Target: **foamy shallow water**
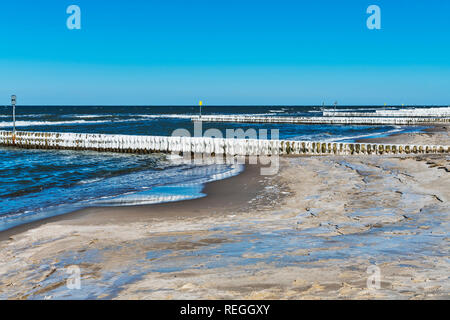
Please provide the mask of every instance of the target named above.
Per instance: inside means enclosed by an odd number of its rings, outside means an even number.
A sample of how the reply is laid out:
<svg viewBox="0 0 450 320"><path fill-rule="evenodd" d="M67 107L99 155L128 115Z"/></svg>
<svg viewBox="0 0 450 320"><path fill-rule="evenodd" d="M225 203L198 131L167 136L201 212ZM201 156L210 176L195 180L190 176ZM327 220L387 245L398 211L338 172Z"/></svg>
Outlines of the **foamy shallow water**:
<svg viewBox="0 0 450 320"><path fill-rule="evenodd" d="M140 205L185 200L203 197L202 191L205 183L237 175L243 168L238 165L195 165L168 160L163 154L145 155L66 151L40 150L28 150L9 148L0 148L0 174L2 187L0 191L2 202L0 209L0 231L22 224L92 206L109 206Z"/></svg>

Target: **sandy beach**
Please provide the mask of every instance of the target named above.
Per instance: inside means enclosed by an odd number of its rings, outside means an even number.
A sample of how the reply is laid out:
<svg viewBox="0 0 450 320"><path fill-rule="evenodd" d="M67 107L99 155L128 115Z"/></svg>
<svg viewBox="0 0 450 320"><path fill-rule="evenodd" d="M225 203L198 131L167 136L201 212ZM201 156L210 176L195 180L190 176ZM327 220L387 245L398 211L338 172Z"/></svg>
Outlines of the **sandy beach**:
<svg viewBox="0 0 450 320"><path fill-rule="evenodd" d="M280 159L280 172L272 176L261 176L259 166L247 165L243 173L235 177L207 184L204 191L208 197L188 201L135 207L91 208L20 226L0 233L0 299L357 299L450 299L449 231L450 159L449 155L422 155L417 156L354 156L284 157ZM409 133L380 138L373 142L431 144L450 145L448 127L439 126L420 133ZM73 290L66 287L70 266L80 267L81 287ZM375 273L379 274L379 287L368 286L368 280Z"/></svg>

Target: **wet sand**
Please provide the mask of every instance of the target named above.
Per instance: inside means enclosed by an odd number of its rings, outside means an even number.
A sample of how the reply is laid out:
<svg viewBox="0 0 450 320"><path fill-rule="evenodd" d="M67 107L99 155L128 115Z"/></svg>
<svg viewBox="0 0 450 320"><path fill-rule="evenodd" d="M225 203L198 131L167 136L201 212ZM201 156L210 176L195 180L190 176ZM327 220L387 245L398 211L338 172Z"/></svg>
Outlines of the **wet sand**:
<svg viewBox="0 0 450 320"><path fill-rule="evenodd" d="M174 202L149 205L116 207L95 207L79 210L69 213L52 217L45 219L22 225L0 232L0 241L7 240L15 235L20 234L32 229L51 223L69 224L74 223L82 225L126 224L136 222L143 222L154 219L171 218L178 218L202 216L222 213L224 208L231 210L238 210L246 205L249 199L254 198L264 187L263 180L259 178L260 167L257 165L247 165L242 173L227 179L207 183L203 191L201 191L209 196L196 199Z"/></svg>
<svg viewBox="0 0 450 320"><path fill-rule="evenodd" d="M227 299L450 299L449 225L450 175L450 160L448 155L423 155L403 157L383 156L361 156L285 157L280 159L280 172L273 176L260 176L258 166L249 166L240 176L208 184L205 198L175 203L125 208L92 208L12 229L0 234L0 298L15 299ZM377 139L389 143L404 142L449 144L447 128L436 128L420 134L406 134ZM69 267L74 265L81 269L81 286L79 290L66 288ZM378 273L380 282L367 282Z"/></svg>

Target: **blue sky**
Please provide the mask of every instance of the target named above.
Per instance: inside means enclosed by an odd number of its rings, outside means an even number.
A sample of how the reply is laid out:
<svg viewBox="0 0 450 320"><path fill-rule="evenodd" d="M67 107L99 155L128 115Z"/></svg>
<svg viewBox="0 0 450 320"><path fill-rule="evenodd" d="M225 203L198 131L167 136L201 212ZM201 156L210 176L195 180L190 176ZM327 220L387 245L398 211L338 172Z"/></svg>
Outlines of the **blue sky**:
<svg viewBox="0 0 450 320"><path fill-rule="evenodd" d="M255 104L284 105L333 103L336 99L340 104L450 104L450 0L411 1L347 0L283 1L210 0L206 1L140 0L47 0L35 1L15 0L0 2L0 105L8 105L10 94L18 94L18 104L46 105L69 104L75 105L124 104L152 105L195 104L202 100L211 105ZM376 3L381 9L381 30L370 30L366 27L367 7ZM68 30L66 7L76 3L81 9L81 30Z"/></svg>

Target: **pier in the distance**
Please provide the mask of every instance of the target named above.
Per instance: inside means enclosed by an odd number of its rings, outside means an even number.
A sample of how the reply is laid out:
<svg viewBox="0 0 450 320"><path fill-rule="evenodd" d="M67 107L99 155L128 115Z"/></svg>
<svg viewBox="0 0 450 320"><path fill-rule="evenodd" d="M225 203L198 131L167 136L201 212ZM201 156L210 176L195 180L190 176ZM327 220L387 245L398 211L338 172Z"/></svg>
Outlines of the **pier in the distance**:
<svg viewBox="0 0 450 320"><path fill-rule="evenodd" d="M322 116L302 116L282 115L278 114L269 116L265 115L216 114L212 115L192 116L191 121L217 122L254 123L318 124L355 125L418 125L441 124L450 123L450 107L441 107L439 108L425 108L403 109L388 109L376 110L373 112L349 112L325 110L322 111Z"/></svg>

